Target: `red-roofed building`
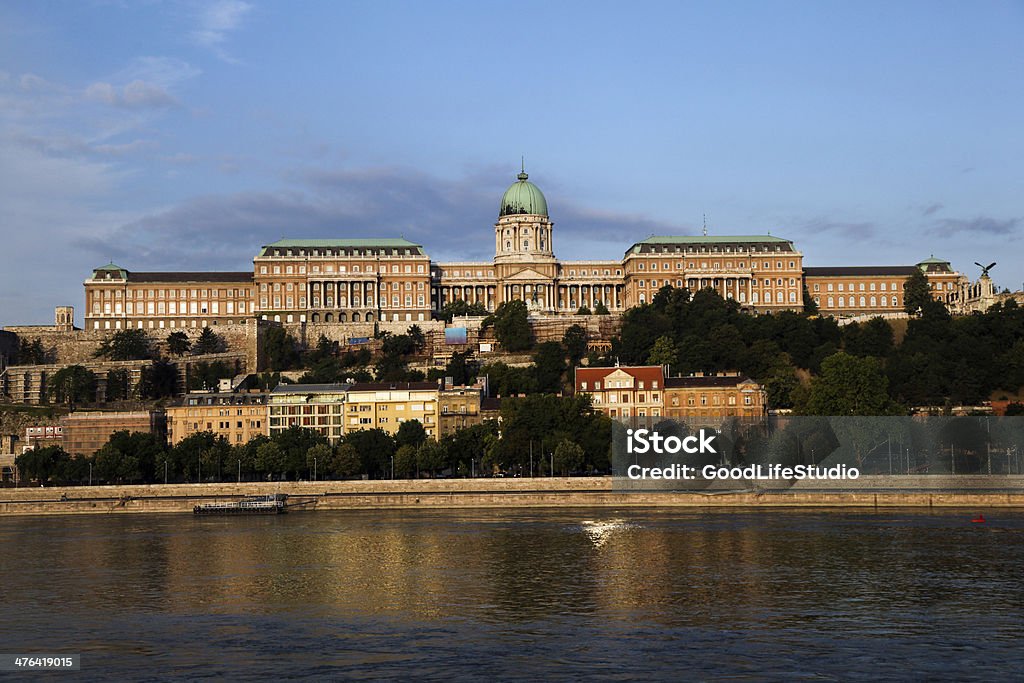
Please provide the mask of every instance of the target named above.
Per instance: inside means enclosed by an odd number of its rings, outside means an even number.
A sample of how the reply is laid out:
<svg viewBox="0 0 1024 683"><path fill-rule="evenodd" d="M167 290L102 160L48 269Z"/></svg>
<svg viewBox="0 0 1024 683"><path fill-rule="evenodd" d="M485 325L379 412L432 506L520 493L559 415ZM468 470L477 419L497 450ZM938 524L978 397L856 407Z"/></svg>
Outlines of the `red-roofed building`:
<svg viewBox="0 0 1024 683"><path fill-rule="evenodd" d="M594 408L611 417L663 416L663 392L665 383L664 372L662 366L620 366L618 367L586 368L577 368L575 372L575 392L592 396Z"/></svg>

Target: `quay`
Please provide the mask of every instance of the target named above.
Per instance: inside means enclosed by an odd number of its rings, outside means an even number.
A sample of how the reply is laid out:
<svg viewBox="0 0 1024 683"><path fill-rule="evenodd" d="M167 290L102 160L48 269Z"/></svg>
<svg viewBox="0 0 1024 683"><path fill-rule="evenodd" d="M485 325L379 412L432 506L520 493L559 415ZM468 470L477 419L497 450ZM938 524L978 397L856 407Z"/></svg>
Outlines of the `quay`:
<svg viewBox="0 0 1024 683"><path fill-rule="evenodd" d="M796 487L772 492L745 489L701 492L633 492L614 489L612 477L501 478L233 483L13 488L0 489L0 516L70 514L192 513L197 505L236 504L249 497L287 495L289 511L360 509L577 507L786 508L966 508L977 511L995 508L1024 508L1024 476L999 476L971 475L959 477L861 477L859 490Z"/></svg>

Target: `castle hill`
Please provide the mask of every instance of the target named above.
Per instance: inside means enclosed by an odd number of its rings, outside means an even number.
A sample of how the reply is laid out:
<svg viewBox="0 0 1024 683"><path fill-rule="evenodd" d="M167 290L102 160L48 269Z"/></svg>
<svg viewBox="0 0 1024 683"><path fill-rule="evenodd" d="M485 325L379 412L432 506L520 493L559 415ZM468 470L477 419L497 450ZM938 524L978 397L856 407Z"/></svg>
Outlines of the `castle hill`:
<svg viewBox="0 0 1024 683"><path fill-rule="evenodd" d="M547 486L611 504L640 503L614 490L613 425L682 425L675 442L688 443L706 428L721 436L733 422L768 434L801 416L1012 416L1024 413L1024 294L996 287L986 265L975 279L933 254L909 264L820 266L793 241L772 233L651 236L635 241L618 259L565 261L556 256L557 231L545 195L523 170L497 202L492 261L434 262L426 246L393 236L327 239L287 238L258 247L251 269L229 272L142 272L127 262L97 266L84 280L84 306L56 305L52 326L8 325L0 332L0 462L4 486L30 490L70 486L51 510L67 509L76 486L120 486L99 509L130 509L147 485L217 485L224 497L279 490L284 482L352 496L390 491L395 505L425 505L409 491L467 494L458 504L486 504L487 491ZM947 476L1024 474L1010 444L980 454L974 446L894 446L888 432L873 444L850 442L843 463L877 486L898 488L891 477ZM734 448L707 466L756 464L753 446Z"/></svg>

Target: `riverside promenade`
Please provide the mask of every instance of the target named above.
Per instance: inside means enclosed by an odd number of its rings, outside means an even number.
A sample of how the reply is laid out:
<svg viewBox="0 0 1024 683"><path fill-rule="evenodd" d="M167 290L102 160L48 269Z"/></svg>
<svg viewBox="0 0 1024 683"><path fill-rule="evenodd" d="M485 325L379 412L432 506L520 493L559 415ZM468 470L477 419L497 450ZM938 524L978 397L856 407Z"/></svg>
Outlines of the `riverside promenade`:
<svg viewBox="0 0 1024 683"><path fill-rule="evenodd" d="M826 482L774 491L737 488L733 490L641 492L615 490L611 477L500 478L244 483L0 488L0 516L21 515L159 513L191 513L196 504L235 501L245 496L287 493L291 511L411 508L675 507L696 508L965 508L976 510L991 508L1024 508L1024 476L971 476L861 476L857 491L828 488Z"/></svg>

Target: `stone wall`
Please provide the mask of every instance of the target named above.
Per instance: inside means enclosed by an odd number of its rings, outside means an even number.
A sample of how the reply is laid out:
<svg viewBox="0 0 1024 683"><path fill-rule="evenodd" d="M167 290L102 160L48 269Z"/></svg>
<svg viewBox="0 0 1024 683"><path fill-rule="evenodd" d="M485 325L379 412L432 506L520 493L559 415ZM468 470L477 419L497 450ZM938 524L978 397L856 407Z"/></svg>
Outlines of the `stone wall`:
<svg viewBox="0 0 1024 683"><path fill-rule="evenodd" d="M555 478L497 479L348 481L84 487L29 487L0 489L0 515L65 514L159 512L190 513L196 504L237 500L243 496L287 493L294 511L400 508L458 508L587 507L624 508L632 507L729 508L859 508L869 510L887 507L924 508L963 508L972 515L990 508L1024 508L1024 491L911 491L899 490L871 492L788 491L768 494L740 491L710 495L690 492L630 493L614 491L610 477Z"/></svg>

